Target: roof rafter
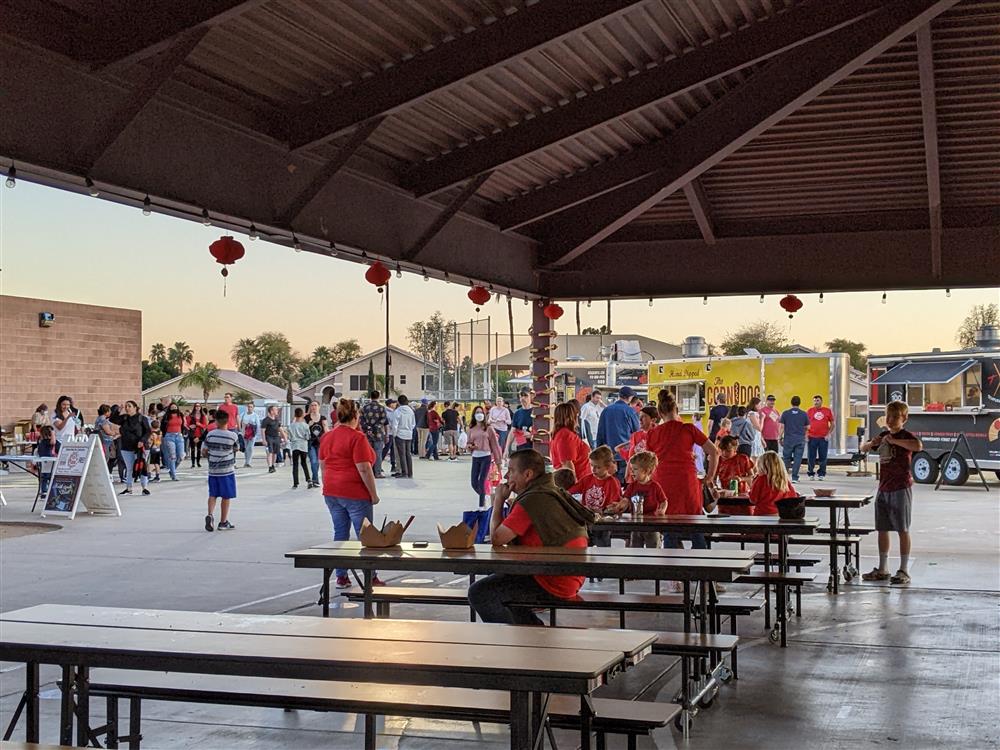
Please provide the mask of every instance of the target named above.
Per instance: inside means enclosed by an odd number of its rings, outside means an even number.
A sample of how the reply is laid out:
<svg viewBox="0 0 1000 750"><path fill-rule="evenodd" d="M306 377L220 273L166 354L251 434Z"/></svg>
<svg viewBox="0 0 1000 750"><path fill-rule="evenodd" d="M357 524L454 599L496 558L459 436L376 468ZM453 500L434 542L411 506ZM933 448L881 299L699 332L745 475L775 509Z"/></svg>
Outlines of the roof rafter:
<svg viewBox="0 0 1000 750"><path fill-rule="evenodd" d="M684 193L703 237L706 243L710 245L716 244L716 235L711 215L711 207L699 178L683 186Z"/></svg>
<svg viewBox="0 0 1000 750"><path fill-rule="evenodd" d="M544 261L552 265L565 265L716 164L761 133L913 33L960 0L908 0L894 2L878 14L806 46L782 54L749 81L704 110L664 140L632 153L622 168L615 169L616 160L603 170L597 166L580 177L600 171L615 178L593 186L591 178L585 181L594 196L610 192L606 182L619 185L627 174L634 180L597 202L591 201L559 215L545 225L542 232L548 239ZM577 202L588 201L588 196L582 195Z"/></svg>
<svg viewBox="0 0 1000 750"><path fill-rule="evenodd" d="M918 29L916 34L921 95L922 121L928 189L931 262L932 272L935 277L941 277L941 253L942 221L937 119L936 106L936 91L932 41L930 23Z"/></svg>
<svg viewBox="0 0 1000 750"><path fill-rule="evenodd" d="M299 149L342 133L354 124L378 115L390 113L495 65L522 55L623 11L646 0L588 0L584 3L574 0L542 0L419 55L409 61L396 65L373 77L300 108L291 121L290 148Z"/></svg>
<svg viewBox="0 0 1000 750"><path fill-rule="evenodd" d="M448 222L482 186L491 175L491 173L482 173L469 181L463 188L438 215L412 246L402 255L402 260L413 261L425 249L428 244L445 226Z"/></svg>
<svg viewBox="0 0 1000 750"><path fill-rule="evenodd" d="M618 83L570 100L564 105L525 121L496 135L479 140L413 168L403 177L401 185L419 196L428 195L456 184L482 171L495 169L579 133L714 80L719 79L836 30L883 6L885 0L835 0L827 2L797 5L778 16L757 23L718 42L698 48L640 74L628 77Z"/></svg>

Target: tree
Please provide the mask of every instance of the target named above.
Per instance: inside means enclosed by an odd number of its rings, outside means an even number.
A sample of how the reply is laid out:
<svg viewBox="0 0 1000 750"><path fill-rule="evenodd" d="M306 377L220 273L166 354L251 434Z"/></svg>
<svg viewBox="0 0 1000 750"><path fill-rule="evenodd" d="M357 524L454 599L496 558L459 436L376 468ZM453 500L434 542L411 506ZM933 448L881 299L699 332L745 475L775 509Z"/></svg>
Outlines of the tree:
<svg viewBox="0 0 1000 750"><path fill-rule="evenodd" d="M455 321L445 321L440 312L436 311L427 321L418 321L410 325L407 331L407 336L410 347L424 359L430 362L437 362L442 348L444 349L443 355L444 359L443 366L446 370L452 369L453 365L448 347L442 347L441 344L448 330L453 325Z"/></svg>
<svg viewBox="0 0 1000 750"><path fill-rule="evenodd" d="M767 321L760 321L743 327L734 332L730 332L722 343L721 348L724 355L745 355L745 349L751 348L763 353L788 353L790 349L787 337L781 327Z"/></svg>
<svg viewBox="0 0 1000 750"><path fill-rule="evenodd" d="M238 341L231 350L231 357L238 371L245 374L250 374L256 366L257 358L257 341L253 338L243 338Z"/></svg>
<svg viewBox="0 0 1000 750"><path fill-rule="evenodd" d="M184 388L191 386L197 386L202 389L203 397L203 401L207 401L211 392L218 388L222 383L219 373L219 369L213 362L208 362L204 364L195 363L194 367L188 373L183 376L179 382L179 387Z"/></svg>
<svg viewBox="0 0 1000 750"><path fill-rule="evenodd" d="M399 395L400 391L395 385L396 381L395 376L390 375L391 385L390 387L386 387L385 382L385 376L383 372L382 374L375 374L374 379L374 389L379 391L383 397L387 397L390 395Z"/></svg>
<svg viewBox="0 0 1000 750"><path fill-rule="evenodd" d="M593 327L587 327L582 330L582 335L610 335L610 331L607 325L603 325L599 328Z"/></svg>
<svg viewBox="0 0 1000 750"><path fill-rule="evenodd" d="M310 357L302 363L300 383L312 383L321 379L334 372L342 365L361 356L363 350L355 338L335 343L332 347L320 346L315 349Z"/></svg>
<svg viewBox="0 0 1000 750"><path fill-rule="evenodd" d="M264 332L254 339L240 339L230 352L239 372L286 388L289 380L295 381L301 368L301 362L284 334L276 332Z"/></svg>
<svg viewBox="0 0 1000 750"><path fill-rule="evenodd" d="M169 362L177 368L182 373L185 364L191 364L193 361L193 349L184 342L175 342L174 346L169 349L166 356Z"/></svg>
<svg viewBox="0 0 1000 750"><path fill-rule="evenodd" d="M1000 311L996 302L985 305L974 305L962 323L956 334L956 339L961 349L969 349L976 347L975 336L976 330L986 325L1000 326Z"/></svg>
<svg viewBox="0 0 1000 750"><path fill-rule="evenodd" d="M166 369L168 366L165 362L162 364L156 363L152 363L147 360L142 360L142 389L145 390L153 387L170 379L177 375L172 370Z"/></svg>
<svg viewBox="0 0 1000 750"><path fill-rule="evenodd" d="M154 365L159 365L165 363L167 360L167 354L165 346L161 343L154 343L151 348L149 358L149 362Z"/></svg>
<svg viewBox="0 0 1000 750"><path fill-rule="evenodd" d="M233 394L233 402L239 404L246 404L255 400L254 395L243 389L237 389Z"/></svg>
<svg viewBox="0 0 1000 750"><path fill-rule="evenodd" d="M856 342L842 338L836 338L826 343L827 351L834 352L845 353L849 355L851 366L858 370L865 371L867 366L867 358L864 353L868 350L862 342Z"/></svg>
<svg viewBox="0 0 1000 750"><path fill-rule="evenodd" d="M369 358L369 365L367 379L367 386L369 391L375 389L375 383L374 360ZM384 379L384 373L383 376Z"/></svg>

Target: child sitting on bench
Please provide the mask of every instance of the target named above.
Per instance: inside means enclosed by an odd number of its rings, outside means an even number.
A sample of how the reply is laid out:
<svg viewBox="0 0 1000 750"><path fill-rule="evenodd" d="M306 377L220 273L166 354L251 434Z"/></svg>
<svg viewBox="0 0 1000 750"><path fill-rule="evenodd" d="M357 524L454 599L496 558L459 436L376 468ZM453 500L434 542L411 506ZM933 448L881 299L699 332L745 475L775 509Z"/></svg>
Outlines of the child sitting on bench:
<svg viewBox="0 0 1000 750"><path fill-rule="evenodd" d="M778 515L776 502L781 499L798 497L798 493L793 486L781 457L775 451L766 451L757 459L757 469L759 474L753 482L750 489L749 497L753 507L753 515Z"/></svg>

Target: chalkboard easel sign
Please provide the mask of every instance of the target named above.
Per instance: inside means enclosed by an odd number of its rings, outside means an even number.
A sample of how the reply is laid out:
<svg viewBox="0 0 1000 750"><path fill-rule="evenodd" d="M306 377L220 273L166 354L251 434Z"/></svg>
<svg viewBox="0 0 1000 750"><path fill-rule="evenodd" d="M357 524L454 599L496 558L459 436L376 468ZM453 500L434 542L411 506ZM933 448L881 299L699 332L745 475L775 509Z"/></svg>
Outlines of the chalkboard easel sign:
<svg viewBox="0 0 1000 750"><path fill-rule="evenodd" d="M103 457L98 436L94 435L89 437L82 436L67 441L61 445L41 516L62 516L73 520L81 502L91 514L113 514L120 517L121 511Z"/></svg>

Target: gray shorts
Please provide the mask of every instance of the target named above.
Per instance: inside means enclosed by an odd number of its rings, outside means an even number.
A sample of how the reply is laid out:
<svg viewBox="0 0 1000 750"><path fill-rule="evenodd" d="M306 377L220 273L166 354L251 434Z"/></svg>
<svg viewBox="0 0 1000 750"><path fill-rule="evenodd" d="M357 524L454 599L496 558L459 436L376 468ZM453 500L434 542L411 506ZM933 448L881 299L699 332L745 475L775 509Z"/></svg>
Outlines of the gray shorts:
<svg viewBox="0 0 1000 750"><path fill-rule="evenodd" d="M443 432L444 444L443 442L444 447L455 446L457 449L458 445L458 430L445 430Z"/></svg>
<svg viewBox="0 0 1000 750"><path fill-rule="evenodd" d="M268 453L279 455L282 453L281 444L281 438L265 438L266 447Z"/></svg>
<svg viewBox="0 0 1000 750"><path fill-rule="evenodd" d="M905 532L909 531L911 521L912 489L908 487L903 489L889 492L879 491L876 497L875 506L875 527L877 531L890 531Z"/></svg>

